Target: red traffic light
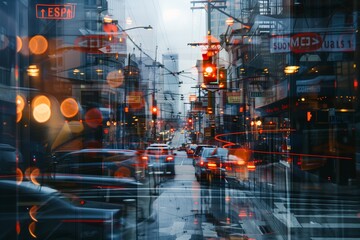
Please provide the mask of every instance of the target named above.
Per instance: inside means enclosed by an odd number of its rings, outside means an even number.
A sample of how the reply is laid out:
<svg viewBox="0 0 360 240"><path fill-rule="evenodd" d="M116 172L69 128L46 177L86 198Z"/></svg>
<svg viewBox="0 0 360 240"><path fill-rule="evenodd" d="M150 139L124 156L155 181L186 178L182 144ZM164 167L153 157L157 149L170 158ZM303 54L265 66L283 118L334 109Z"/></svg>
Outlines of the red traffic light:
<svg viewBox="0 0 360 240"><path fill-rule="evenodd" d="M151 109L152 114L152 118L154 121L157 117L157 114L158 110L156 106L153 106Z"/></svg>
<svg viewBox="0 0 360 240"><path fill-rule="evenodd" d="M208 63L203 66L203 72L204 84L209 84L218 82L217 81L217 68L215 64Z"/></svg>
<svg viewBox="0 0 360 240"><path fill-rule="evenodd" d="M213 61L212 57L204 56L203 57L202 64L203 82L206 85L212 84L216 84L217 82L217 68L216 64L213 63Z"/></svg>

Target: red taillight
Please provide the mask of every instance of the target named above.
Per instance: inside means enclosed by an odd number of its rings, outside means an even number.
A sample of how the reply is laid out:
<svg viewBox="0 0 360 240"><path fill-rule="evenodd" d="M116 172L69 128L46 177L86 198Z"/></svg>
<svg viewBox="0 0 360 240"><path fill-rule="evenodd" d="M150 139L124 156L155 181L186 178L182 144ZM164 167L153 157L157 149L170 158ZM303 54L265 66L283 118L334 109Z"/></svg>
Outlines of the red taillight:
<svg viewBox="0 0 360 240"><path fill-rule="evenodd" d="M214 163L208 163L208 167L215 167L218 166Z"/></svg>
<svg viewBox="0 0 360 240"><path fill-rule="evenodd" d="M256 167L254 163L255 162L249 162L247 166L248 170L251 171L255 171Z"/></svg>
<svg viewBox="0 0 360 240"><path fill-rule="evenodd" d="M200 161L200 165L203 166L204 164L204 162L202 161Z"/></svg>
<svg viewBox="0 0 360 240"><path fill-rule="evenodd" d="M246 162L242 159L241 159L237 161L237 164L240 165L244 165L245 163Z"/></svg>
<svg viewBox="0 0 360 240"><path fill-rule="evenodd" d="M167 162L173 161L174 159L174 157L170 156L169 155L166 159Z"/></svg>
<svg viewBox="0 0 360 240"><path fill-rule="evenodd" d="M142 155L141 160L146 161L148 160L148 157L147 156L143 156Z"/></svg>

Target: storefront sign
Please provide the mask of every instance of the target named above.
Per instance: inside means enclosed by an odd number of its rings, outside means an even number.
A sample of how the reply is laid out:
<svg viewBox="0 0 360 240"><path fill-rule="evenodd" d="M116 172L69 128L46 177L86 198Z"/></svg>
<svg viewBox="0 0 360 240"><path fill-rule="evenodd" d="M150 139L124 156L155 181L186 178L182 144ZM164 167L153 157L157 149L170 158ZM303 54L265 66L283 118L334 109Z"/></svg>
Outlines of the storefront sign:
<svg viewBox="0 0 360 240"><path fill-rule="evenodd" d="M272 97L274 96L273 92L263 91L261 92L250 92L249 94L251 98L264 97Z"/></svg>
<svg viewBox="0 0 360 240"><path fill-rule="evenodd" d="M241 97L240 92L227 92L227 102L230 104L237 104L241 103Z"/></svg>
<svg viewBox="0 0 360 240"><path fill-rule="evenodd" d="M306 85L302 86L297 86L296 90L298 94L299 93L319 93L321 89L320 85Z"/></svg>
<svg viewBox="0 0 360 240"><path fill-rule="evenodd" d="M57 20L72 19L75 17L75 5L73 4L36 4L36 18L43 19L53 19Z"/></svg>
<svg viewBox="0 0 360 240"><path fill-rule="evenodd" d="M299 33L292 36L275 36L270 39L270 53L283 53L292 52L296 53L315 52L350 52L355 51L356 41L355 34L351 33L327 34L322 35L315 33Z"/></svg>
<svg viewBox="0 0 360 240"><path fill-rule="evenodd" d="M126 102L130 104L133 103L137 103L137 104L141 103L141 96L127 96L126 101Z"/></svg>

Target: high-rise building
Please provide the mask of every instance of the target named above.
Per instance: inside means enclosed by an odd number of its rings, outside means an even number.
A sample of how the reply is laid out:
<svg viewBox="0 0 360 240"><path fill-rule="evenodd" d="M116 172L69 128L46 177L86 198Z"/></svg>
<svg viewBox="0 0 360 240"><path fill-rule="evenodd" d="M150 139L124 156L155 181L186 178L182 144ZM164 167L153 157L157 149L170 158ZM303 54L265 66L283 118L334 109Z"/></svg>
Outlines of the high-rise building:
<svg viewBox="0 0 360 240"><path fill-rule="evenodd" d="M164 71L162 81L162 88L164 96L164 102L162 103L163 107L164 117L167 118L172 118L175 113L179 112L179 102L180 98L179 89L179 75L178 54L173 54L163 54L162 58L164 67Z"/></svg>

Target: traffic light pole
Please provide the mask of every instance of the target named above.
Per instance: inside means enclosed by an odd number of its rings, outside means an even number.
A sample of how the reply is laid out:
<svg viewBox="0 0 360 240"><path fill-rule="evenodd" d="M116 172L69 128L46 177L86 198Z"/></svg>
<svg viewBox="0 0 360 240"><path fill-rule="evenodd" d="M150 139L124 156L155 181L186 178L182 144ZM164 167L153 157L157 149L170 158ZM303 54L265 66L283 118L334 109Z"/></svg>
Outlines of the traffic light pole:
<svg viewBox="0 0 360 240"><path fill-rule="evenodd" d="M155 67L157 63L157 52L158 46L156 46L155 56L154 69L153 89L152 102L152 108L156 107L156 116L154 117L153 118L153 139L155 143L156 141L156 135L157 119L157 108L155 95L156 85L156 69ZM153 115L154 116L154 113L152 113Z"/></svg>

